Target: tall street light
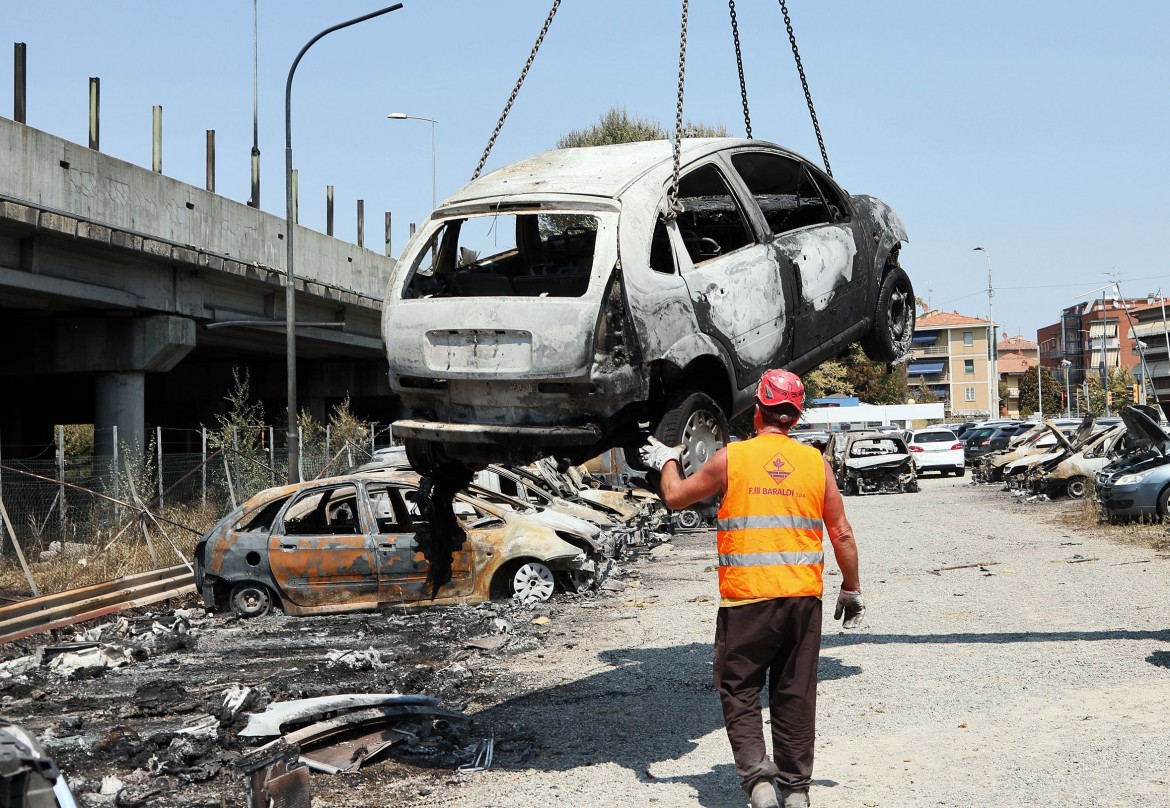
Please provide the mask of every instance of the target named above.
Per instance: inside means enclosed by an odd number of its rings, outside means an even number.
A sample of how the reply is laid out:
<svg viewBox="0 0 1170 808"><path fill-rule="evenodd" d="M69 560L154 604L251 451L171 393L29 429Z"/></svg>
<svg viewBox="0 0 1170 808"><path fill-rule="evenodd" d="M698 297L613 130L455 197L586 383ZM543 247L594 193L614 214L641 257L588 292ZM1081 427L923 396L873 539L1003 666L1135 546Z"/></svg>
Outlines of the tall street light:
<svg viewBox="0 0 1170 808"><path fill-rule="evenodd" d="M979 246L972 249L984 253L988 266L987 286L989 317L990 363L988 386L989 404L989 418L996 418L999 414L998 387L997 350L993 309L993 290L991 261L989 252L985 247ZM1039 349L1038 351L1038 364L1039 362Z"/></svg>
<svg viewBox="0 0 1170 808"><path fill-rule="evenodd" d="M410 115L400 112L392 112L387 115L387 119L400 120L417 120L426 121L431 124L431 170L432 212L435 208L437 203L436 196L435 170L436 166L435 149L435 128L438 121L430 117Z"/></svg>
<svg viewBox="0 0 1170 808"><path fill-rule="evenodd" d="M308 41L295 58L288 73L285 96L286 178L286 344L288 479L290 483L300 481L299 461L300 457L297 423L296 388L295 298L293 197L293 159L291 125L291 91L295 71L301 59L310 47L327 34L402 8L402 2L333 26L322 31Z"/></svg>

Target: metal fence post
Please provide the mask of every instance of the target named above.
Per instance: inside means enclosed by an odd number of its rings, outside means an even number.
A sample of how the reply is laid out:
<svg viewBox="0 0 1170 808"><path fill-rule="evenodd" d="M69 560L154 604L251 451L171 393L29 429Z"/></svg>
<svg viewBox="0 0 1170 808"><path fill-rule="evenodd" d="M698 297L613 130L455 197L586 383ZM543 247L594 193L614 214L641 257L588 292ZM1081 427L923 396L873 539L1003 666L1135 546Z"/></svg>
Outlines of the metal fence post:
<svg viewBox="0 0 1170 808"><path fill-rule="evenodd" d="M232 446L233 450L232 457L232 466L234 473L234 477L238 483L240 479L239 464L239 458L238 435L237 427L232 425Z"/></svg>
<svg viewBox="0 0 1170 808"><path fill-rule="evenodd" d="M303 448L303 427L297 426L297 446L298 450L297 454L298 464L297 470L298 474L298 479L304 481L304 476L303 465L304 459Z"/></svg>
<svg viewBox="0 0 1170 808"><path fill-rule="evenodd" d="M160 509L165 506L164 497L163 466L162 433L162 426L156 426L156 444L157 466L157 481L159 504Z"/></svg>
<svg viewBox="0 0 1170 808"><path fill-rule="evenodd" d="M120 449L118 437L118 430L116 425L112 425L112 462L110 471L112 478L115 499L121 499L119 470L120 468ZM121 520L121 506L115 503L114 508L115 520Z"/></svg>
<svg viewBox="0 0 1170 808"><path fill-rule="evenodd" d="M206 506L207 496L207 431L204 427L201 431L201 505Z"/></svg>
<svg viewBox="0 0 1170 808"><path fill-rule="evenodd" d="M275 458L274 435L274 428L270 426L268 430L269 460L270 480L271 485L276 486L275 475Z"/></svg>
<svg viewBox="0 0 1170 808"><path fill-rule="evenodd" d="M376 426L373 422L370 425L370 453L372 457L376 449Z"/></svg>
<svg viewBox="0 0 1170 808"><path fill-rule="evenodd" d="M60 531L60 537L63 543L66 539L67 524L66 519L66 490L64 485L65 473L65 453L64 430L63 425L57 425L58 449L58 470L60 505L59 515Z"/></svg>
<svg viewBox="0 0 1170 808"><path fill-rule="evenodd" d="M325 428L325 457L327 459L332 457L331 444L331 425L327 424Z"/></svg>

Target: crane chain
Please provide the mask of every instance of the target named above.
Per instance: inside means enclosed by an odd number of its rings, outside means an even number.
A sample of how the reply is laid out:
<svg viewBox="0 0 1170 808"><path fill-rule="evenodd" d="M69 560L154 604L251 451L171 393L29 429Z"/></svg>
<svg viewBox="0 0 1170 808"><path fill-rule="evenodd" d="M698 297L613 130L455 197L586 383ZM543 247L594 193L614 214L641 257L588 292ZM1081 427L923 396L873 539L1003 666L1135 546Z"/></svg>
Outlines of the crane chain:
<svg viewBox="0 0 1170 808"><path fill-rule="evenodd" d="M729 7L731 24L738 71L745 125L747 139L753 139L746 85L735 5L735 0L729 0Z"/></svg>
<svg viewBox="0 0 1170 808"><path fill-rule="evenodd" d="M471 180L478 178L488 158L496 140L515 101L523 83L536 57L538 51L549 29L560 4L562 0L554 0L551 8L517 81L504 107L500 117L491 135L481 158L474 171Z"/></svg>
<svg viewBox="0 0 1170 808"><path fill-rule="evenodd" d="M779 0L796 64L818 143L827 174L832 177L832 172L823 138L811 95L807 79L798 48L791 20L785 0Z"/></svg>
<svg viewBox="0 0 1170 808"><path fill-rule="evenodd" d="M685 73L685 63L689 4L689 0L682 0L682 11L680 29L680 41L675 130L673 149L673 171L671 185L668 195L668 203L665 217L668 221L674 219L684 210L678 199L680 183L681 144L683 125L683 108Z"/></svg>

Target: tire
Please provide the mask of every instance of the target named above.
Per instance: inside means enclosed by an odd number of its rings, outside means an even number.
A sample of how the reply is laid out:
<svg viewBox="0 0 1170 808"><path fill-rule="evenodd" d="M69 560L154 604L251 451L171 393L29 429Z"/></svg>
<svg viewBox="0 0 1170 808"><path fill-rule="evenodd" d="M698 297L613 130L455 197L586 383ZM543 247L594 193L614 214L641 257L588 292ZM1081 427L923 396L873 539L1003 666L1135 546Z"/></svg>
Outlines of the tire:
<svg viewBox="0 0 1170 808"><path fill-rule="evenodd" d="M954 472L957 477L964 477L966 472L966 467L961 467L957 469Z"/></svg>
<svg viewBox="0 0 1170 808"><path fill-rule="evenodd" d="M1167 485L1159 494L1156 501L1157 513L1160 518L1164 521L1170 514L1170 485Z"/></svg>
<svg viewBox="0 0 1170 808"><path fill-rule="evenodd" d="M904 270L899 267L892 267L881 283L878 293L873 326L860 340L861 347L870 360L881 362L892 362L904 356L910 349L915 323L915 304L912 284Z"/></svg>
<svg viewBox="0 0 1170 808"><path fill-rule="evenodd" d="M681 465L684 477L690 477L720 448L726 445L729 435L728 421L722 410L710 397L703 393L690 391L679 394L668 402L666 410L655 431L655 437L667 446L684 445Z"/></svg>
<svg viewBox="0 0 1170 808"><path fill-rule="evenodd" d="M1082 476L1077 476L1069 479L1067 483L1067 496L1073 499L1082 499L1086 495L1088 482L1086 477Z"/></svg>
<svg viewBox="0 0 1170 808"><path fill-rule="evenodd" d="M512 573L510 577L510 589L513 596L525 603L544 602L550 598L555 588L555 578L551 570L544 564L538 561L526 561L518 566Z"/></svg>
<svg viewBox="0 0 1170 808"><path fill-rule="evenodd" d="M262 617L268 614L272 606L272 595L265 585L254 582L247 581L238 583L232 588L229 600L233 612L241 618L255 618Z"/></svg>
<svg viewBox="0 0 1170 808"><path fill-rule="evenodd" d="M703 521L702 515L697 511L693 509L686 509L679 512L676 517L677 522L679 526L684 529L694 529L700 527Z"/></svg>

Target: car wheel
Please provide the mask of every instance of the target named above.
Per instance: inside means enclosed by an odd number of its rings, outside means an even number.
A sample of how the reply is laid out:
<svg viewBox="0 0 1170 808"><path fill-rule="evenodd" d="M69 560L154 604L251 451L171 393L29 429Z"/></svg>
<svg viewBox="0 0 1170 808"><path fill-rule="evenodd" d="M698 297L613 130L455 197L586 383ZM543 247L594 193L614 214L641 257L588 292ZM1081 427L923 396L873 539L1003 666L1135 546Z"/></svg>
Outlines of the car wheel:
<svg viewBox="0 0 1170 808"><path fill-rule="evenodd" d="M1170 485L1167 485L1159 494L1156 501L1157 515L1164 520L1170 515Z"/></svg>
<svg viewBox="0 0 1170 808"><path fill-rule="evenodd" d="M676 516L678 526L684 529L693 529L697 528L702 524L703 518L700 513L692 509L687 509L679 512Z"/></svg>
<svg viewBox="0 0 1170 808"><path fill-rule="evenodd" d="M232 609L240 618L253 618L266 616L272 607L272 597L267 587L255 582L246 581L236 584L232 589L229 600Z"/></svg>
<svg viewBox="0 0 1170 808"><path fill-rule="evenodd" d="M593 570L575 569L571 571L557 573L557 578L566 591L574 593L581 593L594 588L597 582L597 573Z"/></svg>
<svg viewBox="0 0 1170 808"><path fill-rule="evenodd" d="M901 267L892 267L882 282L879 291L873 326L859 341L868 359L880 362L892 362L906 354L910 347L915 324L915 303L912 285L908 276Z"/></svg>
<svg viewBox="0 0 1170 808"><path fill-rule="evenodd" d="M691 392L678 395L669 402L666 410L655 431L655 437L667 446L684 445L681 463L684 478L691 476L720 448L726 445L729 434L727 418L720 407L706 394L699 392Z"/></svg>
<svg viewBox="0 0 1170 808"><path fill-rule="evenodd" d="M511 590L514 597L525 603L531 603L547 601L553 593L555 586L555 579L551 570L543 563L536 561L528 561L519 566L513 574L511 580Z"/></svg>
<svg viewBox="0 0 1170 808"><path fill-rule="evenodd" d="M964 477L966 472L965 467L961 467L955 470L956 476L960 477Z"/></svg>
<svg viewBox="0 0 1170 808"><path fill-rule="evenodd" d="M1077 499L1082 499L1086 495L1087 489L1087 478L1083 476L1078 476L1069 479L1067 485L1067 494L1070 498Z"/></svg>

